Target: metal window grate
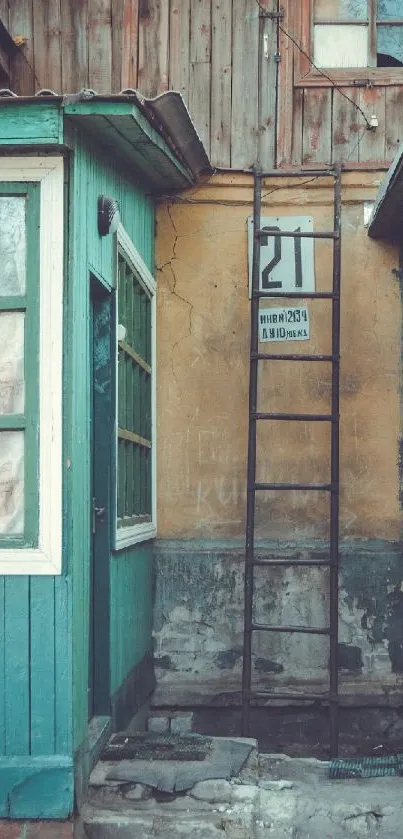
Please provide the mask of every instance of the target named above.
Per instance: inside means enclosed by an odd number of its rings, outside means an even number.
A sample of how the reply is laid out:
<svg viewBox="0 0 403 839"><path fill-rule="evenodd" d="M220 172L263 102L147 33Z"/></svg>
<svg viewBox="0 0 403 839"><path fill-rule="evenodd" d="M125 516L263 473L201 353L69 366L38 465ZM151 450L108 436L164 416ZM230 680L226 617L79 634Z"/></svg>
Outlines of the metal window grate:
<svg viewBox="0 0 403 839"><path fill-rule="evenodd" d="M125 527L144 522L151 521L151 435L151 301L150 296L132 267L123 254L118 254L118 324L125 329L124 339L118 341L118 371L117 375L118 391L118 488L117 501L118 527Z"/></svg>

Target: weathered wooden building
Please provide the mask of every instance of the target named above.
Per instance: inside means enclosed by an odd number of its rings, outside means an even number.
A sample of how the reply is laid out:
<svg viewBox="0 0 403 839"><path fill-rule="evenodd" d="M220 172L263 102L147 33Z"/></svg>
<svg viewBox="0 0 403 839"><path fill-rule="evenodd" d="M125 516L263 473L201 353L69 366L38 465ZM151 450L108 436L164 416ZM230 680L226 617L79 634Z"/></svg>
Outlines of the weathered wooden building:
<svg viewBox="0 0 403 839"><path fill-rule="evenodd" d="M49 348L59 350L55 396L55 418L63 460L49 502L57 506L59 566L16 575L8 564L0 588L4 604L2 728L0 772L4 816L64 815L72 805L72 766L85 775L92 727L123 723L152 689L151 646L151 556L155 561L154 653L158 685L154 705L221 705L223 691L237 716L243 641L243 584L248 418L249 339L248 222L253 206L253 168L257 163L270 173L263 181L262 214L273 225L303 218L319 233L333 228L334 189L327 172L337 161L342 168L340 541L341 545L339 642L342 704L377 706L383 724L396 722L392 705L402 705L398 676L403 671L401 531L401 280L398 243L368 239L368 212L401 141L403 69L399 40L403 25L403 2L383 0L259 0L62 0L0 0L0 139L4 173L0 194L35 198L34 180L22 155L46 169L49 154L65 161L66 179L64 232L64 300L56 299L60 330ZM144 460L97 462L92 453L90 411L104 413L93 392L92 341L101 341L116 297L116 248L130 247L124 234L98 235L95 207L99 194L119 200L123 224L149 273L157 278L156 417L157 454L153 482L158 529L145 528L143 548L107 543L108 519L100 522L100 596L91 597L91 515L114 510L111 497L93 505L91 485L110 467L122 498L148 470ZM310 561L327 551L327 503L319 493L268 493L256 505L256 536L265 557ZM283 423L258 433L258 481L327 483L331 461L327 426ZM256 638L252 661L255 683L267 689L323 690L327 676L328 638L283 633L273 638L263 633ZM280 625L326 626L328 619L327 569L278 568L257 576L257 621ZM284 362L267 365L260 381L260 411L327 413L332 388L329 368ZM150 370L147 345L132 346L122 331L120 352L137 373L117 381L121 393L139 395ZM330 355L330 302L308 301L310 332L303 351ZM207 161L177 97L167 110L134 94L135 89L148 98L172 89L181 93L215 169L195 185L196 174ZM317 241L312 258L314 290L326 294L331 287L332 259L329 243ZM141 429L130 427L132 406L119 423L120 447L149 450L146 416ZM42 803L39 767L51 768L64 791ZM7 295L4 313L24 313L30 300ZM18 428L0 414L0 430L25 434L24 414L18 414ZM103 699L88 706L87 692L95 671ZM29 774L23 800L11 791ZM130 250L125 276L139 266ZM265 719L274 752L277 729ZM106 658L98 671L88 651ZM302 350L290 337L289 353ZM0 352L10 361L5 339ZM154 202L157 206L154 259ZM52 220L39 216L41 229ZM284 344L269 345L278 354Z"/></svg>
<svg viewBox="0 0 403 839"><path fill-rule="evenodd" d="M1 0L0 18L17 45L7 56L7 45L3 43L2 62L3 85L25 96L47 88L59 93L75 92L84 87L103 94L134 87L150 98L170 89L179 91L187 104L214 167L249 169L256 161L259 140L261 163L267 168L279 166L325 165L336 159L373 166L392 159L402 137L401 55L398 47L400 5L363 0L353 6L346 1L294 0L260 0L260 7L256 0L218 0L67 0L50 4L45 0L30 0L24 3ZM349 53L330 57L330 66L323 67L323 53L330 38L337 49L347 34L355 65L349 66ZM375 112L379 123L377 132L365 132L356 146L365 119L359 108L367 115ZM262 12L279 13L280 19L264 17Z"/></svg>

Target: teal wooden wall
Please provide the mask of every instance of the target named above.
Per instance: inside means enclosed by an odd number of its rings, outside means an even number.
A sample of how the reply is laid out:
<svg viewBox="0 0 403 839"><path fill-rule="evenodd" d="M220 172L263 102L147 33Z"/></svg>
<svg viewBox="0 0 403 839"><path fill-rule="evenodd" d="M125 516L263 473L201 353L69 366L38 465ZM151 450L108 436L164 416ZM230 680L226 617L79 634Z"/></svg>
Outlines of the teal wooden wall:
<svg viewBox="0 0 403 839"><path fill-rule="evenodd" d="M128 551L120 552L111 563L111 655L111 690L113 694L122 683L134 665L139 662L150 649L150 642L152 626L152 558L149 543Z"/></svg>
<svg viewBox="0 0 403 839"><path fill-rule="evenodd" d="M68 343L67 378L69 385L67 396L67 428L66 455L69 461L67 481L70 504L67 519L69 569L72 581L72 641L74 746L78 747L84 739L88 720L88 639L90 544L90 460L89 437L90 406L87 372L89 368L89 269L93 269L105 279L111 282L113 262L113 236L107 236L101 239L98 234L96 213L98 195L102 193L119 199L122 223L151 272L154 272L154 207L141 184L136 185L126 172L119 172L94 144L76 129L72 129L69 139L73 146L70 188L69 280L67 321L71 330ZM151 598L152 548L151 544L111 555L111 693L116 690L130 671L151 648Z"/></svg>
<svg viewBox="0 0 403 839"><path fill-rule="evenodd" d="M0 756L12 756L65 755L71 752L70 670L68 648L68 595L69 585L66 577L43 577L7 576L0 579Z"/></svg>
<svg viewBox="0 0 403 839"><path fill-rule="evenodd" d="M70 618L70 583L66 576L51 577L27 576L1 576L0 581L0 818L63 818L70 814L73 804L72 713L71 693Z"/></svg>
<svg viewBox="0 0 403 839"><path fill-rule="evenodd" d="M100 239L97 229L97 198L100 193L110 194L119 200L123 224L150 270L154 271L154 207L142 184L134 182L132 173L116 170L117 161L105 158L96 146L72 127L67 135L72 147L66 191L66 262L64 300L63 441L63 574L57 577L0 576L0 818L64 818L73 807L73 753L85 740L88 720L88 694L90 531L90 398L89 388L90 352L89 332L90 314L89 273L91 269L111 282L113 263L113 236ZM136 664L151 650L152 547L150 543L110 556L111 636L111 694L116 691ZM21 132L33 141L42 142L44 137L61 143L61 118L55 107L40 108L40 120L34 106L30 117L11 105L0 122L0 145Z"/></svg>

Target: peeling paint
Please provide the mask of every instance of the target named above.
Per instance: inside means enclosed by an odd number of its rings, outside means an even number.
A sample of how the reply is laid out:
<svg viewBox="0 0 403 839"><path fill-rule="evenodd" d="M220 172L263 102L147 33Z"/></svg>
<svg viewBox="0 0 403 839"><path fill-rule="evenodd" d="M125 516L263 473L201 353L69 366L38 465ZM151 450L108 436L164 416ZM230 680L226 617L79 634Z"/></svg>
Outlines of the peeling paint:
<svg viewBox="0 0 403 839"><path fill-rule="evenodd" d="M243 623L243 549L239 543L190 541L186 542L156 542L155 652L157 660L170 660L170 669L160 668L159 682L186 674L199 680L240 678L242 663ZM393 683L394 674L401 672L403 664L403 567L400 544L377 540L357 540L342 544L340 583L340 671L377 688L382 682ZM255 619L277 624L298 624L325 626L328 619L328 578L322 569L275 568L257 575L255 590ZM253 668L260 684L295 683L327 678L329 646L327 638L255 633L253 652ZM323 555L326 545L301 543L293 555L303 557ZM268 542L264 555L288 556L292 548ZM169 673L175 667L175 677Z"/></svg>

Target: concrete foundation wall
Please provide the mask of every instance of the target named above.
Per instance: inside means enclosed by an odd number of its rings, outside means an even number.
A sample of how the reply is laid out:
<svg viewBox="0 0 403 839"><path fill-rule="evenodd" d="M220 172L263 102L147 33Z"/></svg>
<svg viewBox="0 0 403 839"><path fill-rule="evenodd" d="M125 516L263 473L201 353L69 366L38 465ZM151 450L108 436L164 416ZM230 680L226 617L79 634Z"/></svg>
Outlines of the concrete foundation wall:
<svg viewBox="0 0 403 839"><path fill-rule="evenodd" d="M242 660L243 626L243 557L241 547L227 544L167 541L159 544L157 552L155 614L155 658L160 700L180 702L185 682L193 683L196 706L203 696L208 699L226 690L239 691ZM374 691L379 695L398 686L398 674L403 671L403 578L400 545L378 540L370 542L349 542L342 546L340 585L340 666L343 691L363 696ZM328 622L327 570L276 569L256 577L256 619L272 623L323 626ZM253 676L255 684L261 686L288 685L302 688L307 682L325 685L327 680L328 640L322 637L256 633L253 651ZM286 555L293 551L265 544L265 555ZM315 554L320 547L306 544L300 547L300 555Z"/></svg>

